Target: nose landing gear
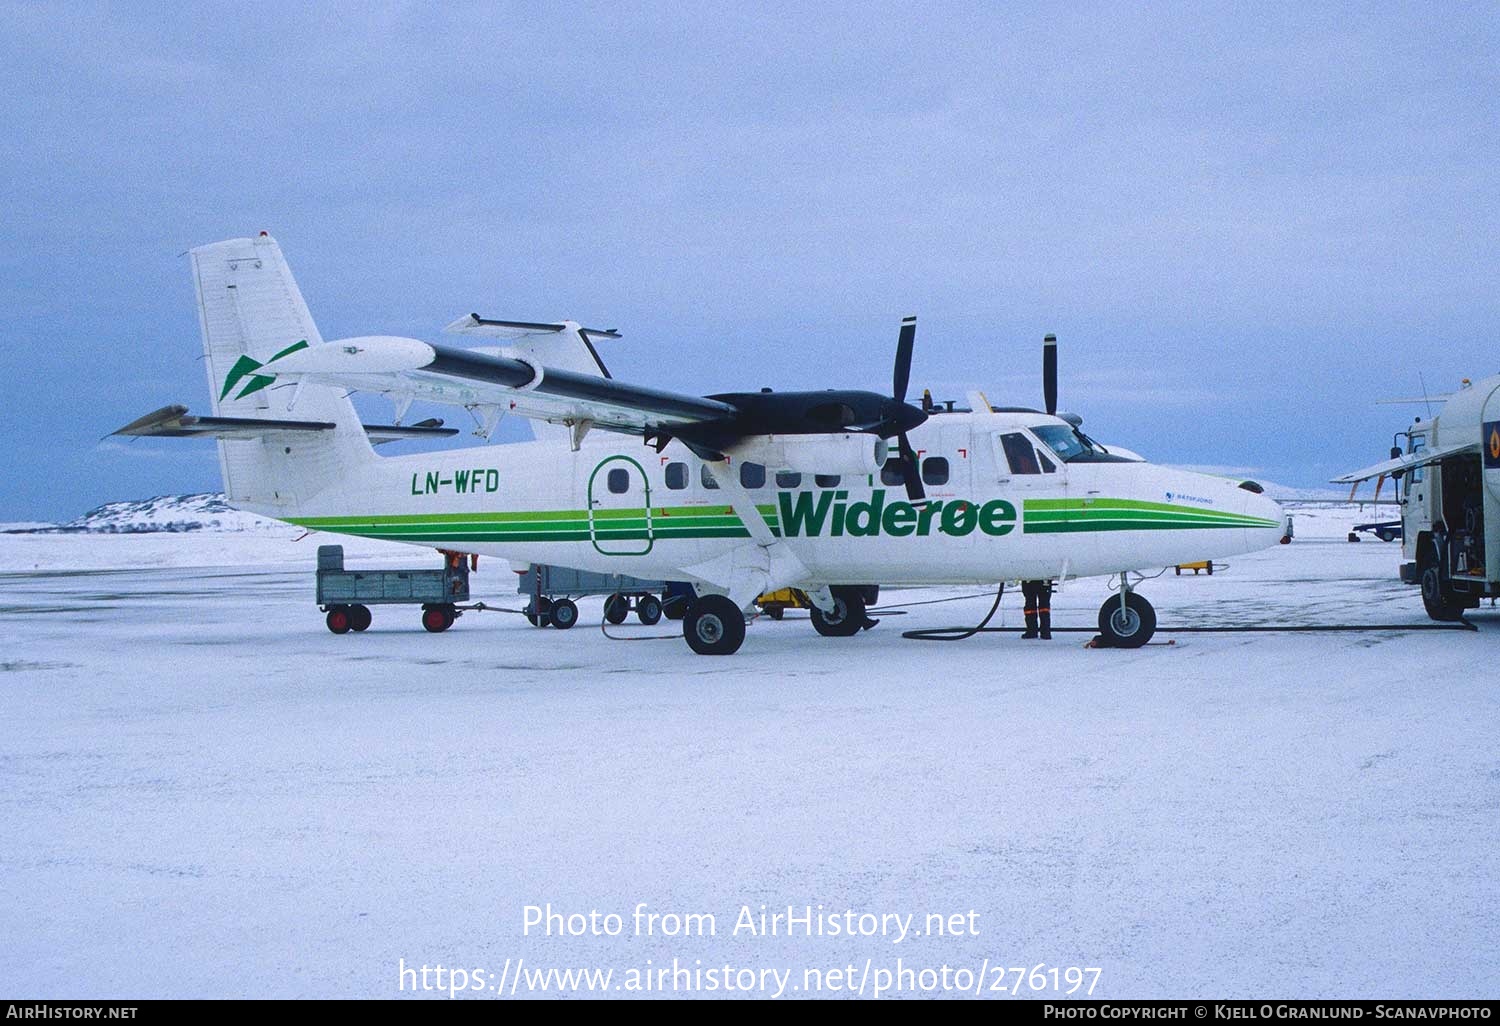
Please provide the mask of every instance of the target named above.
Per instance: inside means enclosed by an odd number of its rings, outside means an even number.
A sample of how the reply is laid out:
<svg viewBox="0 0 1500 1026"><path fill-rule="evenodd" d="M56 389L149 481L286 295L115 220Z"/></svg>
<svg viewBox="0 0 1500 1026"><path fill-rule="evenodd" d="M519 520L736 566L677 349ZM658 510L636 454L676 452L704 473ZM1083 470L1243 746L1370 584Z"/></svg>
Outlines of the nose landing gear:
<svg viewBox="0 0 1500 1026"><path fill-rule="evenodd" d="M1154 634L1156 627L1156 616L1153 606L1143 597L1132 590L1126 574L1121 573L1120 595L1110 597L1100 608L1098 619L1100 636L1095 642L1095 647L1137 648L1146 644Z"/></svg>

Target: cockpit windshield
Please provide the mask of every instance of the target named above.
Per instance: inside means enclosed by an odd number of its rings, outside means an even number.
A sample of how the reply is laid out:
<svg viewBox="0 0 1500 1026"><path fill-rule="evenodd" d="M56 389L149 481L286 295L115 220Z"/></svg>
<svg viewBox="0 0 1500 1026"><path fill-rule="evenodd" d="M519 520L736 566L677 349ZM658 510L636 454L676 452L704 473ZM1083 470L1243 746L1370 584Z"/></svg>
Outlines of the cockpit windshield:
<svg viewBox="0 0 1500 1026"><path fill-rule="evenodd" d="M1092 454L1103 455L1105 450L1072 427L1060 424L1033 426L1032 431L1065 462L1071 462L1080 457L1086 457Z"/></svg>

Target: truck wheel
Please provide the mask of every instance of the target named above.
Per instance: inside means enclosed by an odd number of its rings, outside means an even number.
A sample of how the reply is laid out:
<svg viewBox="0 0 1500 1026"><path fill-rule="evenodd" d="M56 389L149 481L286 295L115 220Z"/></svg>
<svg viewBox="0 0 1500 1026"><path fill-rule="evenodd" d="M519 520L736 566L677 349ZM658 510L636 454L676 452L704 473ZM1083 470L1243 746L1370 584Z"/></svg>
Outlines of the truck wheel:
<svg viewBox="0 0 1500 1026"><path fill-rule="evenodd" d="M849 637L859 633L866 621L866 608L863 596L854 589L834 593L835 609L827 614L814 605L809 609L814 628L821 635L827 637Z"/></svg>
<svg viewBox="0 0 1500 1026"><path fill-rule="evenodd" d="M422 615L422 623L425 629L432 633L439 633L445 631L451 626L455 619L453 613L445 607L439 606L429 606L424 609Z"/></svg>
<svg viewBox="0 0 1500 1026"><path fill-rule="evenodd" d="M326 625L331 632L342 635L349 632L352 626L351 616L348 607L340 606L334 606L328 610L326 618Z"/></svg>
<svg viewBox="0 0 1500 1026"><path fill-rule="evenodd" d="M550 618L552 625L560 630L568 630L576 624L578 617L578 609L574 602L566 598L554 601L551 607Z"/></svg>
<svg viewBox="0 0 1500 1026"><path fill-rule="evenodd" d="M1428 566L1424 571L1421 578L1421 592L1425 609L1431 619L1441 622L1456 622L1463 619L1463 609L1455 600L1450 590L1444 586L1437 566Z"/></svg>
<svg viewBox="0 0 1500 1026"><path fill-rule="evenodd" d="M625 620L629 611L629 600L623 595L616 593L609 596L604 603L604 617L609 623L617 625Z"/></svg>
<svg viewBox="0 0 1500 1026"><path fill-rule="evenodd" d="M638 599L636 612L638 620L644 625L651 626L659 622L662 616L662 604L654 595L646 595Z"/></svg>
<svg viewBox="0 0 1500 1026"><path fill-rule="evenodd" d="M743 612L729 598L719 595L702 595L695 600L684 618L684 637L691 649L699 655L730 655L742 646L746 631Z"/></svg>
<svg viewBox="0 0 1500 1026"><path fill-rule="evenodd" d="M358 604L350 607L350 625L352 630L356 632L362 632L368 629L372 621L372 614L368 607L362 604Z"/></svg>
<svg viewBox="0 0 1500 1026"><path fill-rule="evenodd" d="M1108 598L1099 610L1098 625L1108 647L1125 648L1137 648L1146 644L1154 634L1156 627L1156 617L1154 609L1146 599L1135 592L1126 594L1125 607L1122 611L1119 596Z"/></svg>

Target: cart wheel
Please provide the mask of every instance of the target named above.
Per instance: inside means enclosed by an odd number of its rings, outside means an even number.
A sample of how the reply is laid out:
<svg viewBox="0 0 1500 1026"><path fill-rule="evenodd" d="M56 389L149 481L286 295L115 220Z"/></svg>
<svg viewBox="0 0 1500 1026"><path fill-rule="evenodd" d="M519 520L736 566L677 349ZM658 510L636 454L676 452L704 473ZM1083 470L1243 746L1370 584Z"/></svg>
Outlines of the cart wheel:
<svg viewBox="0 0 1500 1026"><path fill-rule="evenodd" d="M438 606L430 606L423 609L422 624L427 631L434 633L439 633L448 629L454 621L454 616L446 607Z"/></svg>
<svg viewBox="0 0 1500 1026"><path fill-rule="evenodd" d="M551 607L550 618L554 627L561 630L567 630L576 624L578 617L578 610L576 604L568 599L562 599L554 602Z"/></svg>
<svg viewBox="0 0 1500 1026"><path fill-rule="evenodd" d="M351 607L349 612L351 629L356 632L362 632L368 629L372 621L372 615L368 607L362 604L358 604Z"/></svg>
<svg viewBox="0 0 1500 1026"><path fill-rule="evenodd" d="M533 604L529 603L525 610L526 617L533 626L546 627L551 625L550 612L552 608L552 600L542 597Z"/></svg>
<svg viewBox="0 0 1500 1026"><path fill-rule="evenodd" d="M329 630L336 634L344 634L349 632L352 626L349 608L342 606L334 606L327 611L326 624Z"/></svg>
<svg viewBox="0 0 1500 1026"><path fill-rule="evenodd" d="M764 608L765 613L774 621L780 621L784 619L785 611L785 607L780 605L771 605Z"/></svg>
<svg viewBox="0 0 1500 1026"><path fill-rule="evenodd" d="M623 595L616 593L607 598L604 605L604 617L609 623L617 625L625 620L629 611L629 600Z"/></svg>
<svg viewBox="0 0 1500 1026"><path fill-rule="evenodd" d="M662 616L662 604L654 595L645 595L638 599L636 612L639 620L642 624L649 626L658 623Z"/></svg>

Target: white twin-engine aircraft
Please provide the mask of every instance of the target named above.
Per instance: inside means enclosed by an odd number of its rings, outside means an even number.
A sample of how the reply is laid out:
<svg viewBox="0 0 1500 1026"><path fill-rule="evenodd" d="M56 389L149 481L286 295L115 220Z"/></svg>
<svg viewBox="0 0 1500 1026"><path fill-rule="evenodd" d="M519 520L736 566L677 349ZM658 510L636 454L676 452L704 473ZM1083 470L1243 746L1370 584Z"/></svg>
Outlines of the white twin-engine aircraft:
<svg viewBox="0 0 1500 1026"><path fill-rule="evenodd" d="M684 638L698 654L733 654L746 636L744 611L765 591L797 586L809 593L823 634L854 634L867 624L859 585L975 584L1120 574L1122 591L1100 610L1100 630L1118 647L1142 646L1155 630L1154 610L1130 585L1126 571L1229 556L1273 545L1285 534L1283 513L1255 484L1152 466L1134 454L1102 446L1078 431L1078 418L1055 416L1056 349L1050 336L1044 351L1045 411L993 408L976 392L971 412L906 404L916 319L901 324L892 395L844 390L683 395L612 379L593 343L618 334L577 326L462 318L447 331L504 340L500 346L462 348L382 335L323 342L275 241L264 233L191 251L214 416L194 417L182 406L166 407L121 429L120 434L217 437L226 496L233 505L306 527L532 562L691 583L696 594L684 619ZM506 412L545 422L537 441L390 457L377 456L371 442L453 431L400 422L412 400L463 405L487 437ZM367 428L346 396L354 390L384 393L396 403L395 425Z"/></svg>

